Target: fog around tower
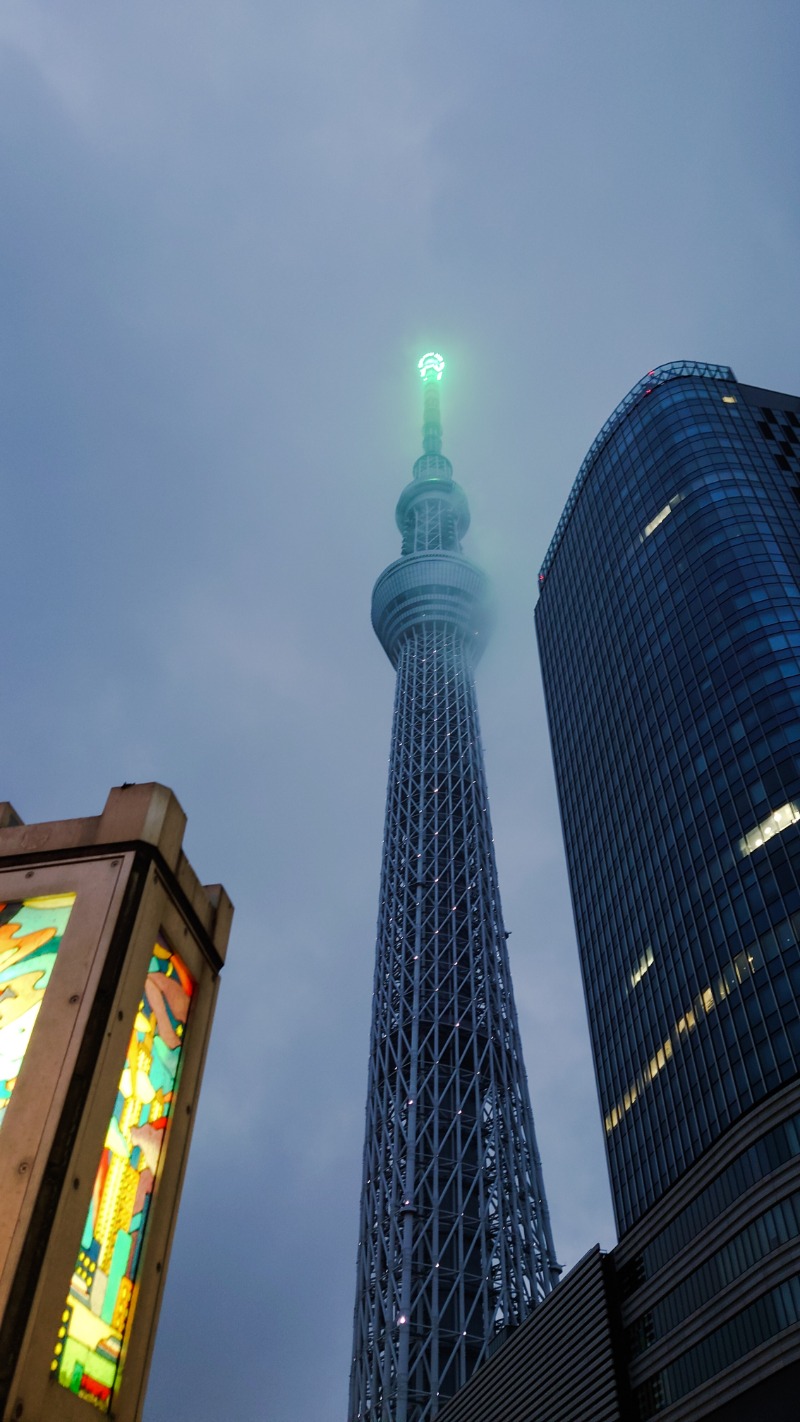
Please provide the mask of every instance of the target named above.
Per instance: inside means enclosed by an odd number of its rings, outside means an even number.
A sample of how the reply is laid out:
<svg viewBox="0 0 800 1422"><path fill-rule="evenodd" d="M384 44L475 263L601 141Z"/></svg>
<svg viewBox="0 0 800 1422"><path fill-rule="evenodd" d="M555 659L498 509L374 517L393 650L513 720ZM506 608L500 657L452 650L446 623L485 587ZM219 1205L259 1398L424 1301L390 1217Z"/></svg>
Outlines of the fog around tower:
<svg viewBox="0 0 800 1422"><path fill-rule="evenodd" d="M8 0L0 13L1 454L9 568L4 590L3 791L27 821L98 814L111 784L158 779L173 787L189 817L185 848L202 879L224 882L237 908L144 1415L147 1421L342 1422L347 1391L371 987L393 675L369 624L371 585L401 549L393 509L422 445L418 356L442 350L444 447L472 509L463 551L493 575L496 625L476 682L502 894L531 1092L557 1249L566 1266L613 1230L533 631L536 574L583 455L610 411L648 367L682 356L730 364L741 381L797 393L800 236L796 192L798 11L788 0L518 5L310 3L291 9L247 0L117 4Z"/></svg>

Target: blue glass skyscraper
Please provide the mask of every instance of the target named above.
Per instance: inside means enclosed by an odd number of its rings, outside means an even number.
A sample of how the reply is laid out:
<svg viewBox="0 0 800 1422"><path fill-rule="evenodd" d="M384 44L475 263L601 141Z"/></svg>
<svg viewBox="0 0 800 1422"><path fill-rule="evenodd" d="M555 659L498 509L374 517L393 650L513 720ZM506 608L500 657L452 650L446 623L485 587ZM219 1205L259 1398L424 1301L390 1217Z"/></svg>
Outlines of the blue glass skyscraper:
<svg viewBox="0 0 800 1422"><path fill-rule="evenodd" d="M587 455L543 564L536 618L571 887L620 1244L617 1255L628 1341L634 1417L794 1417L800 1338L800 399L740 384L728 368L683 361L648 372L613 413ZM746 1394L752 1410L735 1411Z"/></svg>

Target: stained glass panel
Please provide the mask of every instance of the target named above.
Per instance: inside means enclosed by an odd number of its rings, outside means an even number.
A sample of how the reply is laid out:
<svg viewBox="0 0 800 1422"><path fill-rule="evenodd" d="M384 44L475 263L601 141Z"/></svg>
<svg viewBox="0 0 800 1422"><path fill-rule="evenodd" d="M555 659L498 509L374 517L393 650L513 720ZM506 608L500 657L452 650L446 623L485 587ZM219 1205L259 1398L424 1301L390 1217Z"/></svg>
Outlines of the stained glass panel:
<svg viewBox="0 0 800 1422"><path fill-rule="evenodd" d="M75 899L74 893L0 902L0 1127L22 1065Z"/></svg>
<svg viewBox="0 0 800 1422"><path fill-rule="evenodd" d="M195 985L180 957L159 940L153 952L97 1174L79 1252L62 1318L51 1368L62 1385L105 1412L109 1410L135 1294L140 1259L160 1156L165 1142L190 1004Z"/></svg>

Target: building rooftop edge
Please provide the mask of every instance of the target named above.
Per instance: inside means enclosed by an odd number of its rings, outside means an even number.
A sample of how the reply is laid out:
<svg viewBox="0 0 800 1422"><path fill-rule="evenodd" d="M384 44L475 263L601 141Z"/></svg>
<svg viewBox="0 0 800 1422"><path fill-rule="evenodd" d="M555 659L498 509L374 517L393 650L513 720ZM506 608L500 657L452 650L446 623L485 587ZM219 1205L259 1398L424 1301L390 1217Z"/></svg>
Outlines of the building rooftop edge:
<svg viewBox="0 0 800 1422"><path fill-rule="evenodd" d="M647 372L632 388L617 406L599 431L581 465L540 569L538 582L541 587L557 553L571 515L598 455L612 434L632 407L655 387L677 378L693 377L738 383L731 367L697 361L683 360L667 363Z"/></svg>
<svg viewBox="0 0 800 1422"><path fill-rule="evenodd" d="M138 783L128 783L111 788L101 815L27 824L9 801L0 802L0 867L6 869L23 860L78 857L96 850L100 853L119 852L123 847L148 846L158 856L163 874L170 876L177 891L181 893L222 965L225 958L234 908L222 884L202 884L182 847L187 818L173 791L157 782Z"/></svg>

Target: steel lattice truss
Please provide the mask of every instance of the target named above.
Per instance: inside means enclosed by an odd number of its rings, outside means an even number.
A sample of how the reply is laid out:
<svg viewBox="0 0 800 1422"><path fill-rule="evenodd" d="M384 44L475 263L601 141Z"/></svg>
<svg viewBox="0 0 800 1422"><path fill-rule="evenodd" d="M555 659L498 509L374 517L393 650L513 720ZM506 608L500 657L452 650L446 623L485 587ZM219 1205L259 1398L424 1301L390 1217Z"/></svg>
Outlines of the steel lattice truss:
<svg viewBox="0 0 800 1422"><path fill-rule="evenodd" d="M404 520L404 556L383 575L403 593L383 600L390 610L399 602L411 610L399 623L374 612L376 629L398 670L383 854L368 1091L349 1422L425 1422L471 1375L497 1334L520 1323L552 1287L557 1275L511 985L496 871L473 678L476 650L474 597L446 589L477 573L459 554L458 523L439 480L425 480ZM466 502L453 485L455 513Z"/></svg>

